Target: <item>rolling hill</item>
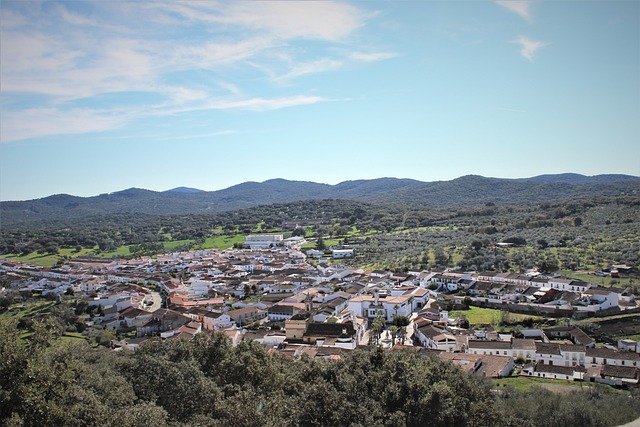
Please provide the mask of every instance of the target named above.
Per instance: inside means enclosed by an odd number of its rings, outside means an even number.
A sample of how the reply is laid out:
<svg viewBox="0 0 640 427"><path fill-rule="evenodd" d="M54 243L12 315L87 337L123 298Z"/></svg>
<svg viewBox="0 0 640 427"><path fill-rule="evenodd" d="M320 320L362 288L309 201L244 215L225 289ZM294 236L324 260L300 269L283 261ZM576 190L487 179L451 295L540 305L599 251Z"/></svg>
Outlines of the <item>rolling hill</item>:
<svg viewBox="0 0 640 427"><path fill-rule="evenodd" d="M132 188L117 192L90 197L80 197L64 194L59 194L39 199L24 201L9 201L0 203L0 218L2 225L50 219L73 218L83 218L91 215L117 213L143 213L160 215L220 212L268 204L320 199L344 199L389 204L399 204L417 206L472 206L491 202L517 204L599 197L640 196L640 177L625 175L609 175L587 176L576 174L559 174L520 179L489 178L473 175L465 176L448 181L425 182L409 179L386 178L348 181L333 185L312 182L275 179L262 182L246 182L221 190L209 192L183 187L161 192Z"/></svg>

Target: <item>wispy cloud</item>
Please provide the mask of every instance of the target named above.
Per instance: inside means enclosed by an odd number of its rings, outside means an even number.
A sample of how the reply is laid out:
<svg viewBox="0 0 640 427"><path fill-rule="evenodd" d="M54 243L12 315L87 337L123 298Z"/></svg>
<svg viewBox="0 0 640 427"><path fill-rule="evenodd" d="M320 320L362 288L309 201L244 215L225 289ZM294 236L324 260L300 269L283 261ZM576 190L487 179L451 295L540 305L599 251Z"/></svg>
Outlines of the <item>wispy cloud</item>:
<svg viewBox="0 0 640 427"><path fill-rule="evenodd" d="M353 52L349 56L353 59L360 61L369 62L373 62L385 60L400 56L396 53L390 52L377 52L373 53Z"/></svg>
<svg viewBox="0 0 640 427"><path fill-rule="evenodd" d="M252 111L268 111L329 101L321 96L309 96L304 89L294 85L285 89L279 83L306 75L340 69L350 58L365 62L386 59L392 54L383 53L344 57L343 50L359 50L349 36L365 25L370 16L354 5L334 2L241 2L213 1L203 2L82 2L61 2L45 8L26 2L3 3L0 46L3 101L0 119L2 142L39 137L116 129L142 118L198 110L242 109ZM318 49L310 50L299 49L299 41L312 38Z"/></svg>
<svg viewBox="0 0 640 427"><path fill-rule="evenodd" d="M284 81L296 78L304 75L324 72L334 70L339 68L343 65L341 61L329 58L323 58L318 60L294 65L294 67L284 75L274 78L275 81Z"/></svg>
<svg viewBox="0 0 640 427"><path fill-rule="evenodd" d="M0 132L0 142L5 143L33 138L54 136L65 134L78 134L111 130L121 127L126 122L126 116L107 111L102 111L87 109L78 109L65 111L53 108L34 108L13 112L3 112L2 125Z"/></svg>
<svg viewBox="0 0 640 427"><path fill-rule="evenodd" d="M497 0L495 3L517 14L526 20L530 22L533 18L531 8L531 2L527 0Z"/></svg>
<svg viewBox="0 0 640 427"><path fill-rule="evenodd" d="M303 38L336 41L343 39L355 30L363 25L366 17L360 10L351 5L329 1L317 2L238 2L224 3L212 2L168 3L154 3L147 6L172 12L192 21L200 21L231 26L239 26L256 30L282 39Z"/></svg>
<svg viewBox="0 0 640 427"><path fill-rule="evenodd" d="M522 36L512 42L518 44L521 46L520 54L531 62L533 62L535 55L539 49L548 45L548 43L543 42L530 39Z"/></svg>
<svg viewBox="0 0 640 427"><path fill-rule="evenodd" d="M329 100L318 96L301 96L294 96L270 99L260 98L254 98L241 100L221 101L215 101L204 106L203 109L242 109L258 111L267 111L290 107L313 104Z"/></svg>

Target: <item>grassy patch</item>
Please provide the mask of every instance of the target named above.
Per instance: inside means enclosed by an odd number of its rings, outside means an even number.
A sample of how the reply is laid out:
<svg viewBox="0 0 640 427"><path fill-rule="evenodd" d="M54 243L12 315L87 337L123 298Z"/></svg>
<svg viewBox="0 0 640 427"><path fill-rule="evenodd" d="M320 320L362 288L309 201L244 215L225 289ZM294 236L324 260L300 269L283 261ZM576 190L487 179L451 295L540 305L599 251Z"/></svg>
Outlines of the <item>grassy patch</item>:
<svg viewBox="0 0 640 427"><path fill-rule="evenodd" d="M497 388L508 386L510 386L517 390L524 392L528 392L534 387L542 387L560 393L564 391L569 392L579 390L582 388L586 389L591 386L585 383L569 381L558 380L539 378L533 378L521 376L513 376L494 380L493 381ZM554 387L547 387L548 384Z"/></svg>
<svg viewBox="0 0 640 427"><path fill-rule="evenodd" d="M471 325L486 324L495 324L499 323L503 315L502 310L472 306L467 310L458 310L450 312L450 317L456 318L463 314L466 316ZM543 319L540 317L514 313L508 313L508 317L511 322L520 322L530 318L537 322Z"/></svg>
<svg viewBox="0 0 640 427"><path fill-rule="evenodd" d="M45 267L51 267L58 262L60 258L58 255L46 254L41 255L36 252L33 252L27 255L22 255L12 254L4 255L3 258L8 261L15 261L28 263Z"/></svg>
<svg viewBox="0 0 640 427"><path fill-rule="evenodd" d="M578 279L584 281L588 283L593 283L603 287L608 287L625 288L633 284L631 278L613 278L609 276L604 277L600 277L593 275L585 273L580 272L576 272L569 270L560 270L559 273L566 277Z"/></svg>
<svg viewBox="0 0 640 427"><path fill-rule="evenodd" d="M26 255L14 254L6 254L0 258L9 261L22 262L45 267L51 267L64 257L73 258L80 256L84 256L93 254L95 248L84 248L79 252L72 248L61 248L58 254L39 254L35 251Z"/></svg>
<svg viewBox="0 0 640 427"><path fill-rule="evenodd" d="M19 319L26 316L30 316L34 315L38 313L48 313L51 307L52 307L57 303L54 301L38 301L36 302L31 302L23 304L15 304L10 307L9 310L1 314L0 313L0 317L14 318Z"/></svg>
<svg viewBox="0 0 640 427"><path fill-rule="evenodd" d="M245 239L245 235L241 234L237 234L235 235L224 235L212 237L207 238L204 243L200 248L207 249L227 249L233 247L234 244L239 243L244 243Z"/></svg>
<svg viewBox="0 0 640 427"><path fill-rule="evenodd" d="M132 255L129 249L131 245L123 245L112 251L102 252L97 252L96 251L95 256L105 258L120 257L124 257Z"/></svg>

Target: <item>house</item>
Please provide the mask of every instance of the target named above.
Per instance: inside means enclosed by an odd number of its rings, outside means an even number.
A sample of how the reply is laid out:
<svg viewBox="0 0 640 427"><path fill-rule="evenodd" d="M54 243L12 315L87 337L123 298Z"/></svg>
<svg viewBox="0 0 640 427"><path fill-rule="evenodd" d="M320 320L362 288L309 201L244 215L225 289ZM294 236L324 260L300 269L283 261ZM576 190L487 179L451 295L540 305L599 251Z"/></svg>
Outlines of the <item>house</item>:
<svg viewBox="0 0 640 427"><path fill-rule="evenodd" d="M579 328L575 326L561 326L559 327L544 329L544 334L547 339L543 340L549 342L549 339L568 339L575 344L583 345L588 348L591 348L595 346L595 341Z"/></svg>
<svg viewBox="0 0 640 427"><path fill-rule="evenodd" d="M587 380L616 386L631 385L636 385L640 383L640 369L633 367L606 365L599 368L596 372L599 372L599 375L589 377Z"/></svg>
<svg viewBox="0 0 640 427"><path fill-rule="evenodd" d="M273 322L277 322L284 321L291 318L296 314L304 309L304 304L294 303L276 303L267 310L269 321Z"/></svg>
<svg viewBox="0 0 640 427"><path fill-rule="evenodd" d="M586 350L585 346L581 345L573 344L559 344L559 349L562 356L564 360L564 366L574 366L578 365L583 366L585 365Z"/></svg>
<svg viewBox="0 0 640 427"><path fill-rule="evenodd" d="M570 381L575 380L582 380L587 370L580 366L573 367L553 365L544 364L543 362L539 361L540 362L526 364L522 370L522 374L533 377L547 378L551 379L566 380Z"/></svg>
<svg viewBox="0 0 640 427"><path fill-rule="evenodd" d="M584 303L592 310L601 310L613 307L617 307L619 304L619 294L612 290L596 288L586 290L582 295Z"/></svg>
<svg viewBox="0 0 640 427"><path fill-rule="evenodd" d="M326 321L329 317L337 317L347 306L348 299L344 297L340 296L336 296L321 304L317 311L315 312L313 317L315 322L322 322Z"/></svg>
<svg viewBox="0 0 640 427"><path fill-rule="evenodd" d="M347 258L351 258L355 256L355 249L334 249L332 252L332 258L336 259Z"/></svg>
<svg viewBox="0 0 640 427"><path fill-rule="evenodd" d="M154 314L137 308L131 307L124 310L120 315L120 317L127 327L130 328L141 326L149 322Z"/></svg>
<svg viewBox="0 0 640 427"><path fill-rule="evenodd" d="M550 278L547 283L549 287L559 290L564 291L578 292L579 293L587 291L591 286L591 284L576 279L562 278Z"/></svg>
<svg viewBox="0 0 640 427"><path fill-rule="evenodd" d="M640 353L640 343L637 341L629 339L623 339L618 341L618 348L625 351L629 351L636 352Z"/></svg>
<svg viewBox="0 0 640 427"><path fill-rule="evenodd" d="M152 317L147 323L137 328L137 336L140 337L151 334L164 333L162 332L171 331L177 329L184 325L186 325L193 321L192 319L176 311L168 309L163 309L161 308L151 313Z"/></svg>
<svg viewBox="0 0 640 427"><path fill-rule="evenodd" d="M564 359L560 351L559 343L548 343L536 342L535 345L536 351L535 358L538 363L542 363L546 365L564 366Z"/></svg>
<svg viewBox="0 0 640 427"><path fill-rule="evenodd" d="M231 318L227 313L219 312L209 311L202 316L202 322L204 330L213 331L217 331L228 328L233 326L234 322Z"/></svg>
<svg viewBox="0 0 640 427"><path fill-rule="evenodd" d="M414 330L414 337L420 344L423 347L431 349L447 351L454 351L456 348L456 341L454 337L444 329L437 327L430 323L429 323Z"/></svg>
<svg viewBox="0 0 640 427"><path fill-rule="evenodd" d="M437 354L440 359L450 361L459 366L464 370L471 373L492 378L508 377L512 371L514 366L512 357L508 356L483 355L479 355L464 353L455 353L439 352Z"/></svg>
<svg viewBox="0 0 640 427"><path fill-rule="evenodd" d="M306 252L307 256L308 256L315 259L319 259L323 257L324 256L324 252L319 250L311 249Z"/></svg>
<svg viewBox="0 0 640 427"><path fill-rule="evenodd" d="M468 286L467 292L471 295L476 296L483 295L487 295L489 291L493 286L490 282L482 281L476 281Z"/></svg>
<svg viewBox="0 0 640 427"><path fill-rule="evenodd" d="M348 322L343 324L333 323L308 323L307 328L302 338L304 343L311 344L316 344L318 340L322 341L319 345L335 345L338 343L346 343L346 347L351 347L355 348L356 343L354 338L356 334L355 328L351 322Z"/></svg>
<svg viewBox="0 0 640 427"><path fill-rule="evenodd" d="M626 351L619 351L607 348L587 348L585 356L585 366L588 367L609 365L613 366L640 367L640 354Z"/></svg>
<svg viewBox="0 0 640 427"><path fill-rule="evenodd" d="M248 307L232 310L227 313L232 320L239 326L247 325L265 318L267 315L266 311L259 309L253 305Z"/></svg>
<svg viewBox="0 0 640 427"><path fill-rule="evenodd" d="M511 343L511 355L516 358L521 355L526 360L535 360L536 352L536 342L532 339L518 339L514 338Z"/></svg>
<svg viewBox="0 0 640 427"><path fill-rule="evenodd" d="M411 313L412 305L409 301L410 297L406 295L395 296L381 296L377 291L374 295L358 295L351 298L348 302L349 310L353 312L356 316L374 319L379 315L383 317L387 323L392 323L394 315L410 317Z"/></svg>
<svg viewBox="0 0 640 427"><path fill-rule="evenodd" d="M508 356L511 354L511 342L507 341L496 341L482 340L468 339L468 348L467 352L473 354L497 355Z"/></svg>

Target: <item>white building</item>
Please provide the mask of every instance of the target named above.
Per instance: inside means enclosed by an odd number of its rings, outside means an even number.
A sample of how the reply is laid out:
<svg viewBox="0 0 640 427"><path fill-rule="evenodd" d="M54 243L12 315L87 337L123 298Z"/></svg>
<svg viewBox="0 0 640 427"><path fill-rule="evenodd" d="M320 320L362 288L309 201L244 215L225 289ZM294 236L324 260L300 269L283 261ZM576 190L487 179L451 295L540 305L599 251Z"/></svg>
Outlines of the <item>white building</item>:
<svg viewBox="0 0 640 427"><path fill-rule="evenodd" d="M355 249L336 249L332 251L332 257L335 259L347 258L354 257L355 253Z"/></svg>
<svg viewBox="0 0 640 427"><path fill-rule="evenodd" d="M245 240L244 245L251 248L269 248L277 246L282 245L283 239L283 234L257 234L255 235L248 235Z"/></svg>
<svg viewBox="0 0 640 427"><path fill-rule="evenodd" d="M410 297L405 295L395 296L380 297L376 294L375 296L367 295L358 295L352 298L348 302L349 310L353 312L356 316L373 319L380 315L384 318L386 322L392 322L394 315L410 317L411 313L411 308L412 304L409 301Z"/></svg>

